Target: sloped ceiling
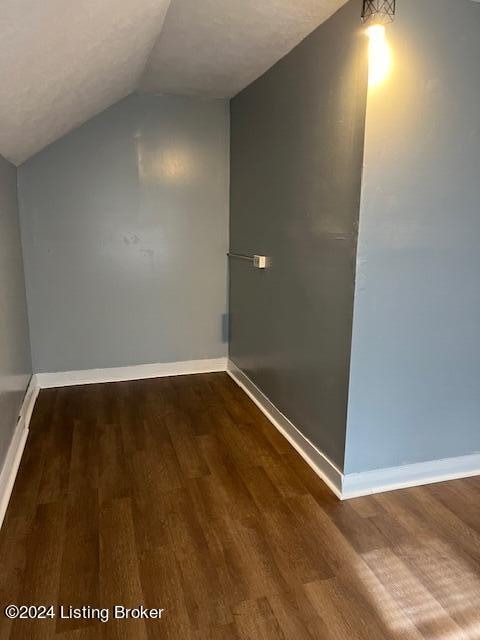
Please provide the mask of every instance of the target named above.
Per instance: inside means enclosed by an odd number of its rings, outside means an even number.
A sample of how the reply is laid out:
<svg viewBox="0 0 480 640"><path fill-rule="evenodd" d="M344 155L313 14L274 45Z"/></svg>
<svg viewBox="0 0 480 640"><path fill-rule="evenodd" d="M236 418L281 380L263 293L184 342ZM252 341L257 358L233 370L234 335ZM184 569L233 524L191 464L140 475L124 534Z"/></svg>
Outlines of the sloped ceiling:
<svg viewBox="0 0 480 640"><path fill-rule="evenodd" d="M177 94L195 94L216 97L232 97L268 69L339 8L347 0L172 0L164 28L153 50L141 83L141 88Z"/></svg>
<svg viewBox="0 0 480 640"><path fill-rule="evenodd" d="M156 39L160 33L170 0L0 0L0 154L18 164L67 132L130 93L135 89Z"/></svg>
<svg viewBox="0 0 480 640"><path fill-rule="evenodd" d="M342 5L345 0L74 0L1 0L0 29L0 154L18 165L50 143L138 88L157 92L222 97L231 97L264 72Z"/></svg>

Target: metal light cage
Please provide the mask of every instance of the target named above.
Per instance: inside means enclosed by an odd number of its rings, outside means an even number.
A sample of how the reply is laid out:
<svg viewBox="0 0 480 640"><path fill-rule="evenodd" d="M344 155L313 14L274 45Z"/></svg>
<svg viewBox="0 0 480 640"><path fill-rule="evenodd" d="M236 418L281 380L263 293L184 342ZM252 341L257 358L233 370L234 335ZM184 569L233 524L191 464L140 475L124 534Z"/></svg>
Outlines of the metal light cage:
<svg viewBox="0 0 480 640"><path fill-rule="evenodd" d="M394 20L396 5L396 0L363 0L362 19L364 23L379 24L388 24Z"/></svg>

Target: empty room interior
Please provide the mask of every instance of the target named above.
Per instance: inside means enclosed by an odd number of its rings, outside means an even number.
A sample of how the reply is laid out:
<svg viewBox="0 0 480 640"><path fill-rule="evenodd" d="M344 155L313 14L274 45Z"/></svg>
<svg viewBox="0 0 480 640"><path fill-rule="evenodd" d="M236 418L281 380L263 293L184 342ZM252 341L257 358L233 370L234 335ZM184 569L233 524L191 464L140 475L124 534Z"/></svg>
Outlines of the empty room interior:
<svg viewBox="0 0 480 640"><path fill-rule="evenodd" d="M0 21L0 640L480 640L480 0L1 0Z"/></svg>

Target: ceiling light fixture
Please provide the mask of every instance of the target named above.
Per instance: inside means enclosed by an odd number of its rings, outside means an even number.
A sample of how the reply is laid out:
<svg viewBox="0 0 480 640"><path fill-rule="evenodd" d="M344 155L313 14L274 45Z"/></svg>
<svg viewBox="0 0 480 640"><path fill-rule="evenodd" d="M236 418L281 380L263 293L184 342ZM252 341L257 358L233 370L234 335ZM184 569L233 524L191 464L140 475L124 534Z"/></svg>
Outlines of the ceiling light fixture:
<svg viewBox="0 0 480 640"><path fill-rule="evenodd" d="M366 32L369 38L369 87L373 88L382 83L384 79L388 76L392 63L391 51L386 38L385 25L394 20L396 5L396 0L363 0L362 21L367 27Z"/></svg>
<svg viewBox="0 0 480 640"><path fill-rule="evenodd" d="M396 0L363 0L362 19L363 22L369 25L384 25L393 21L395 16L396 4Z"/></svg>

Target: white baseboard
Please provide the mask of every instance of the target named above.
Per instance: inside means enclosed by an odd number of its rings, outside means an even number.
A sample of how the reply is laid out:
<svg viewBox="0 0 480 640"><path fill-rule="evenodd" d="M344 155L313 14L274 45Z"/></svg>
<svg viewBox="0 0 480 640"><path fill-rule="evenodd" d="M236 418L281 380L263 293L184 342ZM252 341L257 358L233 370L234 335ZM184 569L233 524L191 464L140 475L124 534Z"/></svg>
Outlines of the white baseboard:
<svg viewBox="0 0 480 640"><path fill-rule="evenodd" d="M382 469L344 475L342 494L343 499L347 499L417 486L431 484L480 475L480 454L469 455Z"/></svg>
<svg viewBox="0 0 480 640"><path fill-rule="evenodd" d="M345 474L307 439L293 423L279 411L258 387L229 359L227 367L228 374L249 396L272 423L292 445L339 499L344 500L416 486L424 485L480 475L480 454L470 455L357 473Z"/></svg>
<svg viewBox="0 0 480 640"><path fill-rule="evenodd" d="M35 376L32 376L31 380L27 389L14 433L0 475L0 528L3 522L10 498L26 442L28 436L29 426L34 407L39 393L39 388Z"/></svg>
<svg viewBox="0 0 480 640"><path fill-rule="evenodd" d="M50 373L37 373L36 375L40 388L47 388L126 381L172 376L225 371L227 366L227 358L218 358L192 361L165 363L137 365L122 367Z"/></svg>
<svg viewBox="0 0 480 640"><path fill-rule="evenodd" d="M480 454L476 454L357 473L343 474L334 463L303 435L300 431L233 362L224 357L219 359L144 365L107 369L37 374L33 376L26 393L18 422L0 476L0 527L6 511L28 434L28 428L40 388L45 388L132 380L181 375L226 371L253 401L339 499L343 500L405 488L480 475Z"/></svg>
<svg viewBox="0 0 480 640"><path fill-rule="evenodd" d="M245 392L280 432L285 437L315 472L327 485L338 498L342 499L342 473L331 460L313 445L293 424L286 416L282 414L256 385L229 359L227 367L227 372L230 376Z"/></svg>

